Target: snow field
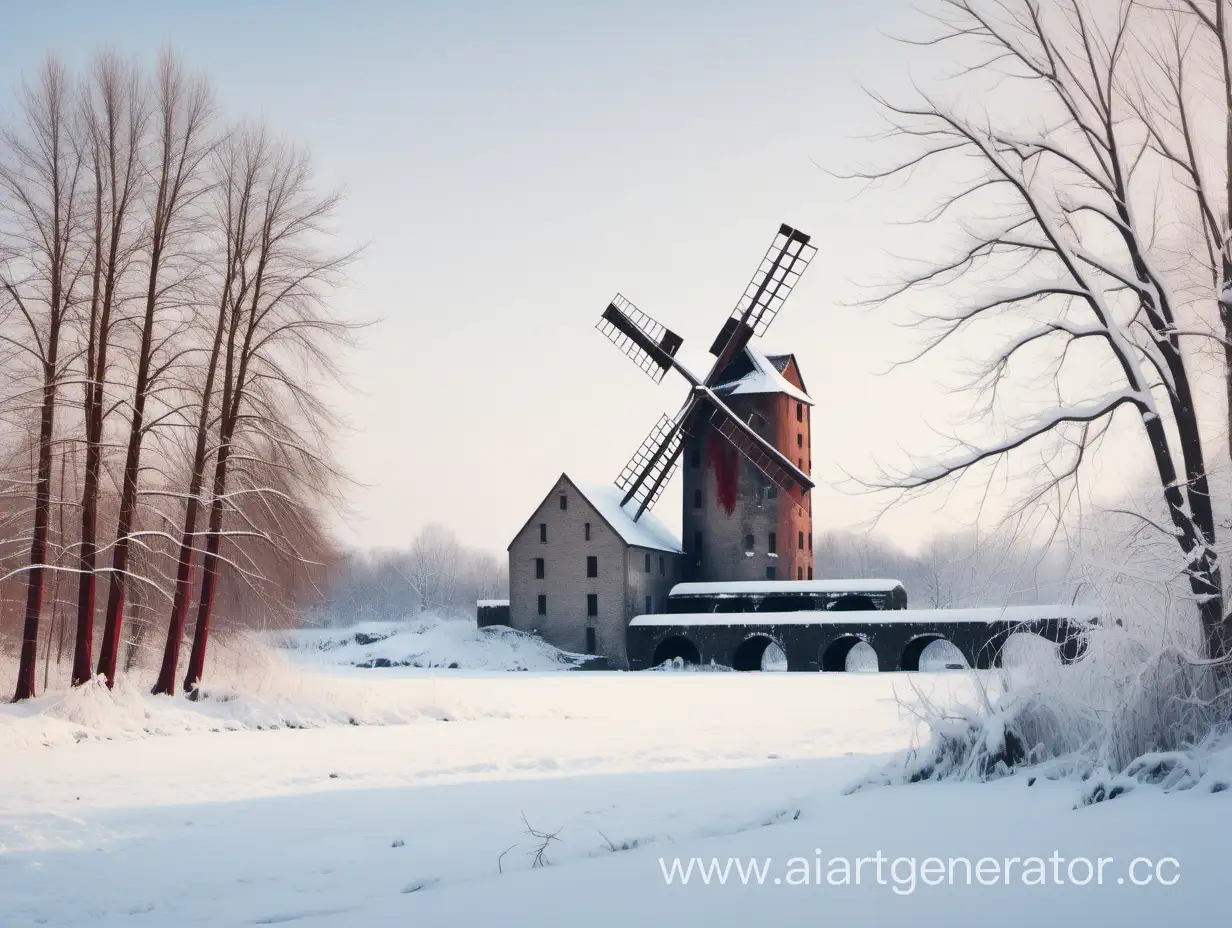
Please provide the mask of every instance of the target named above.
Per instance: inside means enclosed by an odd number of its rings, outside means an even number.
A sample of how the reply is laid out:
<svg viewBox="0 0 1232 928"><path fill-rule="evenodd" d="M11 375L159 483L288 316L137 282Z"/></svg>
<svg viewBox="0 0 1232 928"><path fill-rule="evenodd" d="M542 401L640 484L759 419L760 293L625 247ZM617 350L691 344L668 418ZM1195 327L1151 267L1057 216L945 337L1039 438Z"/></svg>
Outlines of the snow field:
<svg viewBox="0 0 1232 928"><path fill-rule="evenodd" d="M845 788L926 733L902 703L920 698L951 706L972 702L981 683L972 674L494 673L406 669L312 672L283 667L257 696L236 682L224 701L153 698L136 689L83 693L76 704L46 696L40 706L0 711L0 924L148 928L302 923L307 928L490 925L884 925L1190 925L1227 896L1224 821L1232 821L1227 795L1142 789L1114 801L1076 808L1078 785L1016 776L989 784L929 783L845 793ZM792 857L875 855L1003 857L1043 854L1176 857L1183 868L1178 886L939 886L900 896L891 886L665 885L659 858L770 857L778 874ZM364 707L401 724L347 724L342 717ZM528 829L557 834L540 869ZM267 727L279 720L312 719L316 728Z"/></svg>

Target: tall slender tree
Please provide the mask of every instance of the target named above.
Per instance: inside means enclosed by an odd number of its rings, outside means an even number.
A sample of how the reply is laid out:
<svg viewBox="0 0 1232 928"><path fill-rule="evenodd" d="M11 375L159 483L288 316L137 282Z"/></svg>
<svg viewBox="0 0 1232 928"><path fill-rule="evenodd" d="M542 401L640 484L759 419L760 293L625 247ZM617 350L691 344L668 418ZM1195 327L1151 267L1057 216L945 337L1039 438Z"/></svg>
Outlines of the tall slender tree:
<svg viewBox="0 0 1232 928"><path fill-rule="evenodd" d="M204 78L191 76L168 50L160 56L153 93L153 153L150 159L149 215L144 306L141 319L127 448L123 469L116 538L113 550L106 614L97 671L105 676L110 686L114 684L124 610L130 548L138 498L142 444L149 426L145 415L154 382L170 364L155 357L159 344L156 330L175 303L173 287L164 278L172 252L192 228L193 206L205 189L203 164L210 150L209 125L213 110L211 94Z"/></svg>
<svg viewBox="0 0 1232 928"><path fill-rule="evenodd" d="M0 190L4 195L3 230L11 256L0 271L0 285L11 300L18 333L0 335L33 362L39 384L37 455L33 485L33 524L30 537L21 656L14 700L35 696L37 644L43 601L51 508L53 446L58 395L66 366L61 343L82 270L79 240L81 229L78 213L83 158L77 135L72 81L61 62L49 57L34 83L22 86L20 128L3 131L0 159Z"/></svg>
<svg viewBox="0 0 1232 928"><path fill-rule="evenodd" d="M84 139L92 223L91 237L92 275L86 342L83 410L85 455L78 554L78 600L72 683L77 686L90 679L97 579L97 527L103 450L102 446L109 350L121 278L135 256L140 240L134 230L137 220L135 214L145 178L141 161L149 123L148 94L136 67L107 52L97 56L83 94Z"/></svg>
<svg viewBox="0 0 1232 928"><path fill-rule="evenodd" d="M251 229L255 209L254 202L270 147L266 133L237 127L219 144L213 166L216 173L214 227L221 240L216 248L222 264L218 287L217 309L210 332L210 344L196 422L191 465L180 540L176 580L163 657L153 693L174 694L180 651L190 603L197 541L197 522L209 455L209 442L220 356L225 337L230 358L240 315L232 309L246 299L247 278L241 273L256 242Z"/></svg>
<svg viewBox="0 0 1232 928"><path fill-rule="evenodd" d="M339 253L323 247L338 200L338 193L317 194L309 157L285 144L277 144L261 160L260 193L253 198L253 245L238 268L239 284L229 308L228 326L220 372L222 379L209 518L198 611L184 689L194 693L202 677L224 538L256 537L268 543L272 534L251 525L227 530L223 522L227 516L250 522L238 500L255 500L278 520L270 499L302 504L304 497L319 496L336 476L323 437L331 418L304 371L336 375L331 349L349 338L352 326L331 316L324 300L356 253ZM232 464L246 466L244 484L230 493ZM284 489L262 481L272 468L291 482ZM237 444L246 436L255 454L237 455ZM281 542L294 546L293 531L281 531ZM309 491L300 496L295 489L307 486Z"/></svg>

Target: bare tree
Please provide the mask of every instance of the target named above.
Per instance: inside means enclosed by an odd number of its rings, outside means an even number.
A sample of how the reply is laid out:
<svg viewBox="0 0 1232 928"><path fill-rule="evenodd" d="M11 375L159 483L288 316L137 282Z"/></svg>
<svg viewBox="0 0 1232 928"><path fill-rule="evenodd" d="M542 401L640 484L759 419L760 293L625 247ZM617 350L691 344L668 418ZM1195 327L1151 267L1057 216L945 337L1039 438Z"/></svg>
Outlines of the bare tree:
<svg viewBox="0 0 1232 928"><path fill-rule="evenodd" d="M217 281L217 305L195 427L192 461L183 519L172 608L160 673L153 692L173 694L193 583L194 560L197 548L197 521L208 458L213 406L221 351L225 335L230 355L241 316L232 309L237 303L242 305L247 295L248 280L239 274L256 246L254 223L258 186L270 152L266 134L237 127L219 144L214 164L216 200L212 223L221 242L216 246L221 268Z"/></svg>
<svg viewBox="0 0 1232 928"><path fill-rule="evenodd" d="M4 270L0 274L0 285L10 302L9 313L16 324L14 333L0 335L6 345L19 353L23 362L32 363L39 383L37 456L33 484L33 523L30 539L23 638L15 701L35 694L36 653L43 598L51 505L53 444L58 393L67 365L62 353L62 340L82 270L78 243L81 227L78 214L82 159L75 128L75 111L71 81L62 63L49 57L35 82L24 86L20 96L22 124L19 130L4 130L0 162L0 191L3 195Z"/></svg>
<svg viewBox="0 0 1232 928"><path fill-rule="evenodd" d="M420 613L431 609L441 609L451 598L459 566L461 547L455 535L447 528L439 524L430 524L421 530L414 539L400 569L404 578L414 591L418 600Z"/></svg>
<svg viewBox="0 0 1232 928"><path fill-rule="evenodd" d="M1149 136L1131 105L1142 71L1134 56L1135 5L1131 0L1094 9L1078 0L945 0L933 44L966 43L964 54L980 56L963 72L986 103L1002 85L1027 98L1028 117L1016 118L1023 105L946 104L926 94L913 106L881 101L894 126L893 136L920 146L887 169L864 175L873 181L905 176L922 165L946 161L974 176L925 218L931 222L966 211L960 230L966 240L952 255L910 276L886 294L889 299L938 287L958 296L954 309L920 315L917 322L931 331L922 355L979 326L1001 342L970 383L980 397L980 426L996 425L1001 394L1014 390L1014 365L1030 363L1033 374L1044 370L1052 397L991 439L960 436L942 462L884 476L878 483L909 495L982 469L986 475L1006 457L1036 450L1043 473L1021 505L1025 508L1074 491L1074 477L1102 440L1118 411L1137 418L1171 527L1159 529L1175 540L1201 621L1209 658L1224 657L1232 644L1232 629L1225 615L1213 511L1196 404L1186 361L1173 282L1161 271L1154 248L1158 211L1149 208L1160 189L1161 173L1149 155ZM1092 384L1091 367L1107 361L1109 382Z"/></svg>
<svg viewBox="0 0 1232 928"><path fill-rule="evenodd" d="M253 245L240 260L229 308L221 368L221 390L209 520L197 617L184 688L194 692L202 676L224 538L277 542L297 558L295 532L285 523L307 499L328 497L331 484L341 476L331 462L327 437L335 421L314 386L337 375L331 350L348 340L352 326L331 316L325 300L356 253L338 253L327 247L329 225L338 201L338 193L317 194L309 157L285 144L272 144L260 130L248 144L266 147L258 174L258 186L245 227L252 229ZM263 510L278 528L276 534L256 528L240 501ZM294 492L264 483L273 468L291 482ZM228 564L234 571L244 569L232 559ZM288 508L276 505L275 500L293 504ZM227 516L235 527L223 526Z"/></svg>
<svg viewBox="0 0 1232 928"><path fill-rule="evenodd" d="M90 679L97 579L97 533L108 357L122 277L138 250L140 239L133 229L136 224L135 207L143 191L143 167L141 161L150 115L147 95L137 68L108 53L97 56L82 96L86 166L90 185L92 278L85 342L84 404L85 460L78 559L78 601L72 684L79 685Z"/></svg>
<svg viewBox="0 0 1232 928"><path fill-rule="evenodd" d="M168 268L192 225L192 205L205 189L202 166L210 150L211 139L207 132L213 109L210 91L203 78L190 76L169 51L164 51L159 60L153 95L154 103L153 155L150 162L150 201L144 302L136 360L135 382L131 402L131 416L104 627L97 671L107 678L109 686L114 683L129 570L128 560L138 498L142 444L147 432L165 417L146 419L147 405L158 379L179 361L184 351L173 343L182 330L178 325L160 333L160 326L176 303L176 281L166 279Z"/></svg>
<svg viewBox="0 0 1232 928"><path fill-rule="evenodd" d="M1179 174L1179 186L1191 201L1184 251L1184 262L1202 265L1211 287L1198 299L1217 308L1217 326L1210 343L1221 349L1225 385L1228 450L1232 455L1232 34L1229 30L1230 0L1139 0L1140 15L1155 28L1156 39L1143 39L1152 66L1133 100L1136 112L1148 131L1151 149Z"/></svg>

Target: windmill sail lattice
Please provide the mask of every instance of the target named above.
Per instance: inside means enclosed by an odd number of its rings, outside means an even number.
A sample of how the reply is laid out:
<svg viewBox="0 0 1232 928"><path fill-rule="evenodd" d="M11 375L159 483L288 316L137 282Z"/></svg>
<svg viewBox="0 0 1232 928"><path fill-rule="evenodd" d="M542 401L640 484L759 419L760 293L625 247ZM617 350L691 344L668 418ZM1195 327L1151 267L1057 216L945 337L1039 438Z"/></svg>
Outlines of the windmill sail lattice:
<svg viewBox="0 0 1232 928"><path fill-rule="evenodd" d="M638 504L638 513L653 506L672 475L679 460L683 437L683 431L678 423L663 415L616 479L616 485L627 492L633 489L631 499Z"/></svg>
<svg viewBox="0 0 1232 928"><path fill-rule="evenodd" d="M777 314L816 252L816 247L811 245L809 236L784 224L780 228L732 313L726 321L710 350L716 357L739 328L746 327L748 337L763 335Z"/></svg>
<svg viewBox="0 0 1232 928"><path fill-rule="evenodd" d="M682 343L681 337L638 309L618 293L601 317L596 327L657 384L672 365L672 360Z"/></svg>

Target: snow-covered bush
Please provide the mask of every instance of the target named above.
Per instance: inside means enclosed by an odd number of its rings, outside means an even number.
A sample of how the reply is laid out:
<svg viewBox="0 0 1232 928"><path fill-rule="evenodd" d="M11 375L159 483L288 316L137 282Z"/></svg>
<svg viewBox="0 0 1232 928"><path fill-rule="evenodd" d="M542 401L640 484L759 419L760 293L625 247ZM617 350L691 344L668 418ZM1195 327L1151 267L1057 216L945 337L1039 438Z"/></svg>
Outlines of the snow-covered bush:
<svg viewBox="0 0 1232 928"><path fill-rule="evenodd" d="M1097 799L1117 788L1124 792L1127 781L1157 783L1166 787L1191 786L1203 781L1209 766L1222 768L1232 754L1214 761L1232 748L1232 690L1222 687L1211 668L1194 660L1193 651L1177 641L1148 651L1147 641L1156 638L1157 629L1145 637L1117 626L1092 630L1084 658L1069 666L1036 653L1025 663L1008 666L977 688L983 699L969 708L941 707L918 695L911 708L930 726L929 741L905 753L858 785L862 786L936 779L992 779L1030 765L1046 776L1076 776L1090 782L1089 795Z"/></svg>

